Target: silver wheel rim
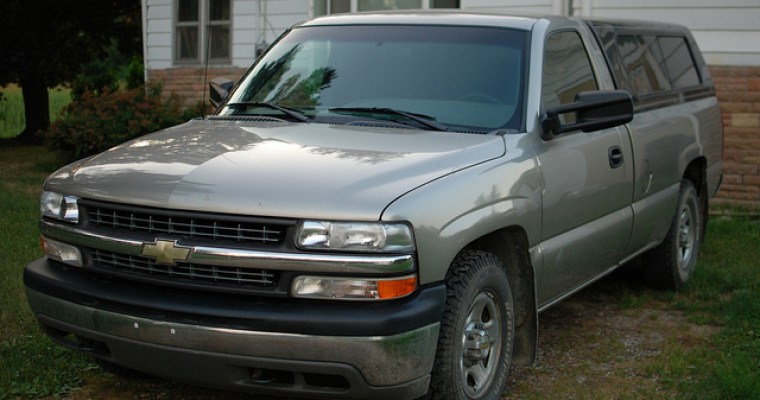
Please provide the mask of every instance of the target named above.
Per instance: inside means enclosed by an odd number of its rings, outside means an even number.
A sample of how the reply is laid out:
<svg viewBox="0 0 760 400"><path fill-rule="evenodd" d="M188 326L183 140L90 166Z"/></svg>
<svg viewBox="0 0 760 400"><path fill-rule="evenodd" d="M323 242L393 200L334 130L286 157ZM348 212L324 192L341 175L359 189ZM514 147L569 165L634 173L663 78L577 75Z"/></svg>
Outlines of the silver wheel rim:
<svg viewBox="0 0 760 400"><path fill-rule="evenodd" d="M502 325L503 321L494 295L488 291L477 294L467 315L462 336L462 356L460 360L461 382L466 395L471 398L479 397L488 390L496 374L501 351L501 346L503 330Z"/></svg>
<svg viewBox="0 0 760 400"><path fill-rule="evenodd" d="M696 207L693 203L690 198L689 201L685 202L679 213L677 245L678 257L678 262L679 272L683 278L687 278L691 272L693 253L695 251L697 236L697 224Z"/></svg>

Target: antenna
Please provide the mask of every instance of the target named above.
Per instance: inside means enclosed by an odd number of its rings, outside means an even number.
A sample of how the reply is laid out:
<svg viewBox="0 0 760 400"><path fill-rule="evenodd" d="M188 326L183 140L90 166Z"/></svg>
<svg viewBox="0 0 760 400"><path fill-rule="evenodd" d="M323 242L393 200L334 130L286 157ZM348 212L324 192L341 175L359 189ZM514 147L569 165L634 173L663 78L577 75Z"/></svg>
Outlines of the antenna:
<svg viewBox="0 0 760 400"><path fill-rule="evenodd" d="M211 27L210 18L211 7L210 2L206 2L209 8L205 10L206 21L205 38L206 41L205 45L204 60L204 65L203 80L202 91L201 104L205 106L206 102L206 88L208 80L208 76L210 53L210 38L211 34L210 25Z"/></svg>

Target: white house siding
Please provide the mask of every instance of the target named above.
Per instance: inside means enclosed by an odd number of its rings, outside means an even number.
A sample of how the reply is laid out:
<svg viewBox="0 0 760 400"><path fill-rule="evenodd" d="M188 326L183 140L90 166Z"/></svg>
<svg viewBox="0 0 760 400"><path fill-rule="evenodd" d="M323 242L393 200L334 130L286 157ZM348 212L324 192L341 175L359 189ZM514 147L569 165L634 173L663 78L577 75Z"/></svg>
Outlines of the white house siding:
<svg viewBox="0 0 760 400"><path fill-rule="evenodd" d="M171 67L172 63L172 30L173 0L143 0L145 3L144 11L146 12L145 21L146 25L144 39L146 48L145 57L145 68L149 70L154 69L163 69Z"/></svg>
<svg viewBox="0 0 760 400"><path fill-rule="evenodd" d="M308 18L309 0L231 0L232 24L231 64L227 67L248 68L256 58L257 45L270 44L285 30L292 25ZM173 24L175 0L143 0L145 14L145 69L150 70L173 68Z"/></svg>
<svg viewBox="0 0 760 400"><path fill-rule="evenodd" d="M308 18L309 0L233 0L232 41L232 64L237 67L246 68L255 61L257 49L272 43L281 33L294 24Z"/></svg>
<svg viewBox="0 0 760 400"><path fill-rule="evenodd" d="M760 66L760 0L530 0L461 0L461 8L468 11L532 14L570 14L578 16L606 18L621 18L678 23L690 28L710 65ZM310 0L232 0L232 66L245 68L255 60L257 45L273 43L276 37L293 24L309 17ZM143 0L146 4L146 68L150 70L170 68L173 64L172 56L173 38L172 27L174 0Z"/></svg>
<svg viewBox="0 0 760 400"><path fill-rule="evenodd" d="M231 26L232 30L231 37L232 42L231 46L232 64L244 68L252 64L256 56L256 46L260 39L260 30L258 1L250 0L233 1L231 8L232 17Z"/></svg>
<svg viewBox="0 0 760 400"><path fill-rule="evenodd" d="M174 35L173 31L176 0L142 0L143 7L145 72L146 79L161 82L165 93L174 93L184 97L189 105L199 101L205 101L208 80L217 77L225 77L235 80L239 79L245 71L256 59L257 51L272 43L282 32L292 25L307 18L309 14L309 0L231 0L231 58L229 63L220 64L216 63L207 66L200 64L175 64L173 59L174 43Z"/></svg>
<svg viewBox="0 0 760 400"><path fill-rule="evenodd" d="M478 12L506 13L525 14L565 14L565 3L561 0L466 0L461 0L460 4L463 10Z"/></svg>
<svg viewBox="0 0 760 400"><path fill-rule="evenodd" d="M687 26L692 32L709 65L738 66L760 66L760 0L574 0L573 5L573 15L606 18L621 18L674 23Z"/></svg>

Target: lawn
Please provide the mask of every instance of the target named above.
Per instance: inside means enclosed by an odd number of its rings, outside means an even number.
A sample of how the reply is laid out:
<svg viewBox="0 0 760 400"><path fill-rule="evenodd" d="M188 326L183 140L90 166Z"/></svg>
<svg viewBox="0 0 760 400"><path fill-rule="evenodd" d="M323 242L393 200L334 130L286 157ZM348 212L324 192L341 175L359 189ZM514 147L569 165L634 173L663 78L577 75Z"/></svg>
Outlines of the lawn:
<svg viewBox="0 0 760 400"><path fill-rule="evenodd" d="M25 127L23 97L21 88L13 85L4 88L0 88L0 92L3 96L0 100L0 139L14 137L21 133ZM49 108L51 121L54 121L62 108L71 102L70 89L60 88L49 89Z"/></svg>
<svg viewBox="0 0 760 400"><path fill-rule="evenodd" d="M543 364L515 372L514 389L506 397L543 399L565 397L559 394L578 389L578 398L656 398L739 399L760 398L760 262L756 254L760 241L760 221L746 217L712 217L695 277L680 293L663 293L646 288L634 279L625 279L632 274L615 274L541 316ZM55 169L57 163L55 155L40 147L0 147L0 221L0 377L0 400L23 398L199 398L229 398L237 396L155 380L125 380L101 372L85 357L53 344L40 331L26 304L23 290L22 271L26 263L40 256L37 227L39 194L44 177ZM646 339L650 328L659 331L662 338L651 341L651 352L634 352L631 360L621 360L621 355L630 349L630 340L609 340L628 329ZM609 392L593 395L591 390L604 381ZM597 325L587 324L585 315L594 316ZM701 334L688 335L684 328ZM575 312L580 318L569 318Z"/></svg>
<svg viewBox="0 0 760 400"><path fill-rule="evenodd" d="M38 217L38 200L43 180L54 169L56 162L54 155L41 147L16 147L0 146L0 159L3 167L0 171L0 220L2 224L0 231L0 366L0 399L13 398L33 398L64 393L80 385L82 370L88 368L90 364L85 358L54 345L43 336L26 304L21 277L22 269L25 263L41 255L36 224Z"/></svg>

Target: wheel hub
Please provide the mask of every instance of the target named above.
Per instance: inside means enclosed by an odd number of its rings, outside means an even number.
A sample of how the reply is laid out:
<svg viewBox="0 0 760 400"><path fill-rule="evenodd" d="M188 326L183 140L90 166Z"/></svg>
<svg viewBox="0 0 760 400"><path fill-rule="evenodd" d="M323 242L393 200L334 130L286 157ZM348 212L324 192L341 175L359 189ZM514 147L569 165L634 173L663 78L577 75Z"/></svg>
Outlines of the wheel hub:
<svg viewBox="0 0 760 400"><path fill-rule="evenodd" d="M491 345L491 341L487 331L473 327L465 333L466 338L465 347L465 357L470 363L472 365L487 359L490 353Z"/></svg>

